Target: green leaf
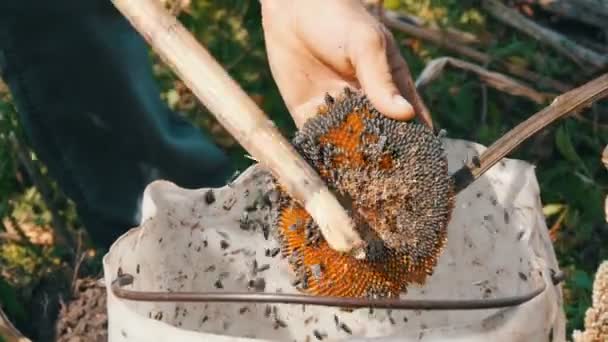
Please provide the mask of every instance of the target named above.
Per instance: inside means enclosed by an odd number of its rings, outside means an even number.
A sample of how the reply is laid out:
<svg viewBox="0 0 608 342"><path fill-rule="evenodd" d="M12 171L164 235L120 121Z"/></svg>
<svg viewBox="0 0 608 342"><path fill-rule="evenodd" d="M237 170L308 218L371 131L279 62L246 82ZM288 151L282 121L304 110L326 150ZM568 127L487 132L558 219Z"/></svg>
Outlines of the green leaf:
<svg viewBox="0 0 608 342"><path fill-rule="evenodd" d="M385 8L393 10L399 9L401 6L400 1L398 0L387 0L389 1L385 1L384 4Z"/></svg>
<svg viewBox="0 0 608 342"><path fill-rule="evenodd" d="M557 203L553 203L555 204L548 204L543 207L543 213L545 217L549 217L559 213L565 208L565 205Z"/></svg>
<svg viewBox="0 0 608 342"><path fill-rule="evenodd" d="M556 144L559 151L567 160L573 163L583 163L580 157L577 153L573 145L569 134L564 126L560 126L557 130L556 135Z"/></svg>

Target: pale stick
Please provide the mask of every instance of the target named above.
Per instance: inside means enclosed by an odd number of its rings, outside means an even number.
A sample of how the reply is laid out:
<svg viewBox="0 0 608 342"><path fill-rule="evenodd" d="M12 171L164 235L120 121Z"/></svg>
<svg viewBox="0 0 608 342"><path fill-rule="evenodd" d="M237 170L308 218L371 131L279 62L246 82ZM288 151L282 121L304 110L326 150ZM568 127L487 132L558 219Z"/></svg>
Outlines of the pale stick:
<svg viewBox="0 0 608 342"><path fill-rule="evenodd" d="M319 226L324 237L333 249L343 252L355 252L360 255L364 243L354 229L352 220L315 171L295 150L263 112L229 75L215 59L176 18L169 13L158 0L113 0L114 4L159 55L164 60L239 143L257 160L271 171L290 195L301 203Z"/></svg>

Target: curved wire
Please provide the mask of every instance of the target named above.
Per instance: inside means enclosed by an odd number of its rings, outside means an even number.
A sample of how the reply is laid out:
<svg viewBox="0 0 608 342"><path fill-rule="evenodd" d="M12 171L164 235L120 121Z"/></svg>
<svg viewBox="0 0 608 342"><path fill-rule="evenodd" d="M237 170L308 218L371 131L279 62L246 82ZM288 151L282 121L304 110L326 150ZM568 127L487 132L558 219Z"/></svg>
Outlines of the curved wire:
<svg viewBox="0 0 608 342"><path fill-rule="evenodd" d="M499 308L514 306L522 304L534 298L543 292L546 288L545 282L540 286L532 291L521 295L500 298L484 299L456 300L439 299L433 300L419 300L392 298L377 299L303 295L297 294L273 293L229 292L156 292L127 290L121 287L132 284L134 280L133 276L129 274L120 274L112 283L111 289L116 297L133 301L170 302L224 302L301 304L348 308L366 308L370 307L383 309L430 310L473 310ZM562 272L552 275L553 284L556 285L565 278Z"/></svg>

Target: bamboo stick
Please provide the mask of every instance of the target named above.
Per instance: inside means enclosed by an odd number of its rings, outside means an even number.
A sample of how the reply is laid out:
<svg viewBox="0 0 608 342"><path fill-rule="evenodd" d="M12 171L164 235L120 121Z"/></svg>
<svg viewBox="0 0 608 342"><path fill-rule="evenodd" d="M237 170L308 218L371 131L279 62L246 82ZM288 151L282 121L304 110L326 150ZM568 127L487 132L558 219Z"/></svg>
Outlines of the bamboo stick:
<svg viewBox="0 0 608 342"><path fill-rule="evenodd" d="M333 249L343 252L354 252L360 255L363 242L358 234L354 229L352 220L315 171L296 151L255 103L227 73L213 57L176 18L168 13L158 0L113 0L114 4L160 56L175 72L219 121L249 153L272 172L290 195L301 203L319 226L325 239Z"/></svg>

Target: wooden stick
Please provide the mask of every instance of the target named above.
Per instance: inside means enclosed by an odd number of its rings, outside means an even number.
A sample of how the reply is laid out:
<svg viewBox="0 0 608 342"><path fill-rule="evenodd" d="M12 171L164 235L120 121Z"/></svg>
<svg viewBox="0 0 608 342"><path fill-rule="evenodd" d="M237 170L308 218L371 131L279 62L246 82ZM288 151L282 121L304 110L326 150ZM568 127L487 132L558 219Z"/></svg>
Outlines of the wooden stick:
<svg viewBox="0 0 608 342"><path fill-rule="evenodd" d="M31 342L31 340L27 338L18 330L14 326L3 311L0 306L0 340L8 342Z"/></svg>
<svg viewBox="0 0 608 342"><path fill-rule="evenodd" d="M1 78L0 80L0 95L3 95L9 92L8 87Z"/></svg>
<svg viewBox="0 0 608 342"><path fill-rule="evenodd" d="M608 1L604 0L534 0L533 2L537 4L546 10L562 16L568 18L580 21L603 29L608 31Z"/></svg>
<svg viewBox="0 0 608 342"><path fill-rule="evenodd" d="M218 120L251 155L270 170L290 195L302 204L318 225L329 245L337 251L360 253L364 243L354 229L352 220L315 171L296 151L255 103L227 73L213 57L174 16L170 15L157 0L113 0L114 4L160 56L176 73Z"/></svg>
<svg viewBox="0 0 608 342"><path fill-rule="evenodd" d="M601 160L607 171L608 169L608 145L606 145L603 151L601 156ZM606 196L604 202L605 217L605 221L608 222L608 196Z"/></svg>
<svg viewBox="0 0 608 342"><path fill-rule="evenodd" d="M601 156L601 160L606 169L608 170L608 146L607 144L603 151Z"/></svg>
<svg viewBox="0 0 608 342"><path fill-rule="evenodd" d="M416 16L410 13L400 13L400 17L404 19L408 19L410 23L412 23L419 27L423 28L427 28L429 31L438 36L443 36L447 39L456 42L460 44L470 45L474 45L488 42L484 38L484 42L479 38L473 34L468 32L459 30L451 27L440 27L436 22L428 21L422 18Z"/></svg>
<svg viewBox="0 0 608 342"><path fill-rule="evenodd" d="M403 20L399 14L393 11L386 10L383 17L383 21L386 26L392 29L397 30L414 37L431 42L448 50L454 52L471 59L483 65L488 65L492 63L497 63L499 67L512 74L533 83L550 87L561 92L571 90L571 86L562 82L546 77L513 64L494 60L490 55L479 51L450 39L444 35L433 32L425 28L410 24Z"/></svg>
<svg viewBox="0 0 608 342"><path fill-rule="evenodd" d="M15 242L21 242L23 239L20 235L15 233L9 232L0 232L0 240Z"/></svg>
<svg viewBox="0 0 608 342"><path fill-rule="evenodd" d="M516 96L525 97L533 101L538 104L545 104L551 95L542 93L534 89L527 85L500 73L490 71L472 63L450 57L442 57L430 61L421 73L416 81L416 87L421 88L439 76L448 65L467 71L472 72L479 76L482 81L492 87L503 92Z"/></svg>
<svg viewBox="0 0 608 342"><path fill-rule="evenodd" d="M433 34L439 36L443 36L450 40L454 40L464 44L478 44L482 42L478 37L471 33L459 30L452 27L441 27L436 23L417 16L410 13L399 13L400 18L405 19L408 23L427 30ZM383 7L383 1L379 0L364 0L364 3L368 8L372 14L381 19L384 14L389 10ZM382 9L380 14L380 8Z"/></svg>
<svg viewBox="0 0 608 342"><path fill-rule="evenodd" d="M597 70L601 69L608 66L608 57L597 53L582 46L562 35L537 24L523 16L518 12L506 6L497 0L483 0L483 8L496 18L504 23L509 25L552 47L557 51L563 54L580 65L584 66L588 65Z"/></svg>
<svg viewBox="0 0 608 342"><path fill-rule="evenodd" d="M559 119L574 112L581 110L594 102L599 100L608 96L608 73L607 73L581 86L561 95L554 99L552 103L512 129L491 145L484 151L476 162L471 162L464 166L454 174L457 192L461 191L487 171L494 165L521 145L527 139L533 135Z"/></svg>

